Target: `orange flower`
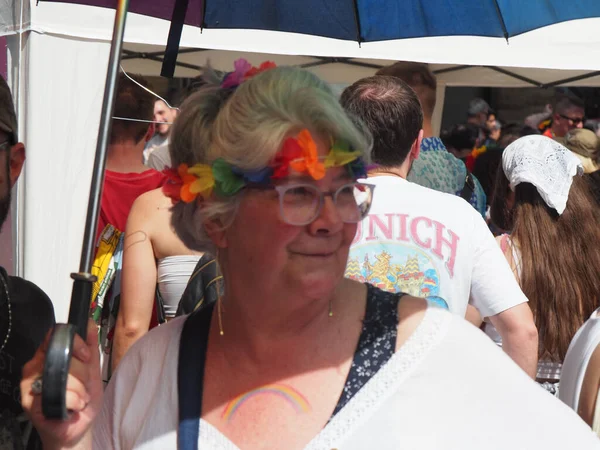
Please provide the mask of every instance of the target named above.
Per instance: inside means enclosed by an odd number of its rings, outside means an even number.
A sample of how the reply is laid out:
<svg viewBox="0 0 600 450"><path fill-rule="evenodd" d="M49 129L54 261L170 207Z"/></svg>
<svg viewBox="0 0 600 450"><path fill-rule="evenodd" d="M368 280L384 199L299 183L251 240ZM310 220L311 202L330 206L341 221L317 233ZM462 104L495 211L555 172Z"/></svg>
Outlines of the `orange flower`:
<svg viewBox="0 0 600 450"><path fill-rule="evenodd" d="M322 179L325 175L325 166L319 159L317 151L317 146L310 133L307 129L303 129L298 135L296 139L302 151L302 158L290 162L290 167L296 171L302 173L308 173L313 179L318 180Z"/></svg>
<svg viewBox="0 0 600 450"><path fill-rule="evenodd" d="M245 81L254 76L260 73L273 68L277 67L275 63L271 61L266 61L262 63L261 64L258 68L253 66L253 67L246 72L244 76L244 81Z"/></svg>

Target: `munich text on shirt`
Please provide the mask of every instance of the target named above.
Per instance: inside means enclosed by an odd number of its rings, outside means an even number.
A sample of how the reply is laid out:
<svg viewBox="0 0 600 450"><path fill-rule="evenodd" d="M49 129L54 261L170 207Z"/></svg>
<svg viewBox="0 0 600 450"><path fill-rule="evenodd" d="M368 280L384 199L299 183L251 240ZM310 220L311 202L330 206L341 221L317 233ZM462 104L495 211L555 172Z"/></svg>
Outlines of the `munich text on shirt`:
<svg viewBox="0 0 600 450"><path fill-rule="evenodd" d="M411 217L407 214L370 214L366 219L359 223L354 243L359 243L363 238L367 241L385 240L412 243L421 248L427 250L440 259L445 261L445 266L451 278L454 274L454 268L458 246L459 236L440 222L423 216Z"/></svg>

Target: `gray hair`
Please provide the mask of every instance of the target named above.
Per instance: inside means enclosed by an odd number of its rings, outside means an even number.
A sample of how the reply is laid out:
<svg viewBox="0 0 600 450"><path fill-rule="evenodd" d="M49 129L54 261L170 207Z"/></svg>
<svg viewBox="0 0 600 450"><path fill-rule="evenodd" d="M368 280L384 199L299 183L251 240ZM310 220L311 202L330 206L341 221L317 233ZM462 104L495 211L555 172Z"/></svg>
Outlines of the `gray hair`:
<svg viewBox="0 0 600 450"><path fill-rule="evenodd" d="M182 162L192 165L197 163L208 164L219 158L243 170L254 171L268 166L280 148L285 138L306 128L323 139L340 139L366 154L370 152L371 138L365 131L357 128L346 114L329 86L315 75L307 71L289 67L278 67L261 73L240 85L228 100L226 94L227 90L214 87L201 89L184 103L172 131L171 155L174 166ZM202 207L195 203L186 204L181 202L175 206L172 218L172 224L177 234L190 249L215 253L214 245L205 232L203 223L218 218L225 229L232 223L243 192L231 197L213 196L203 202Z"/></svg>
<svg viewBox="0 0 600 450"><path fill-rule="evenodd" d="M468 116L475 116L481 113L489 113L490 107L488 103L484 100L480 98L475 98L470 101L468 109Z"/></svg>

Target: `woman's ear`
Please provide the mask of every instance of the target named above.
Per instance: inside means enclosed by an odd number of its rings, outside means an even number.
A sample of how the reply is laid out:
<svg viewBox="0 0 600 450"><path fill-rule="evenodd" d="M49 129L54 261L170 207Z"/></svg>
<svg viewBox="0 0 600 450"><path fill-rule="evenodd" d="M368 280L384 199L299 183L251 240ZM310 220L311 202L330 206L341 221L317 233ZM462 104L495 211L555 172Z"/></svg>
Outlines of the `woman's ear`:
<svg viewBox="0 0 600 450"><path fill-rule="evenodd" d="M205 222L203 224L205 232L217 248L218 249L227 248L227 243L226 230L221 220L217 218Z"/></svg>

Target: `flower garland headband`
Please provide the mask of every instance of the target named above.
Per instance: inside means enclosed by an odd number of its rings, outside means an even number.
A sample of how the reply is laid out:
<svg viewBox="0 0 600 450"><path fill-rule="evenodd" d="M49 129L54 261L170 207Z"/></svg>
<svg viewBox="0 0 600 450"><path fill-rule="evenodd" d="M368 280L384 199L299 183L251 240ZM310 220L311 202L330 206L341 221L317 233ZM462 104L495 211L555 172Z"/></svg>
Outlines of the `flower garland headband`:
<svg viewBox="0 0 600 450"><path fill-rule="evenodd" d="M186 203L194 202L199 195L205 199L211 196L213 191L222 196L233 196L248 184L268 184L273 181L287 177L291 171L308 175L315 180L323 179L328 168L346 166L351 176L355 179L366 177L366 169L358 151L354 151L347 143L339 140L334 141L327 156L323 159L318 156L316 143L307 129L303 129L296 137L288 138L284 141L282 148L267 167L254 171L247 171L231 165L221 158L216 159L211 165L197 164L191 167L182 163L177 170L171 168L163 171L168 178L167 182L163 187L163 192L175 202L182 201Z"/></svg>

